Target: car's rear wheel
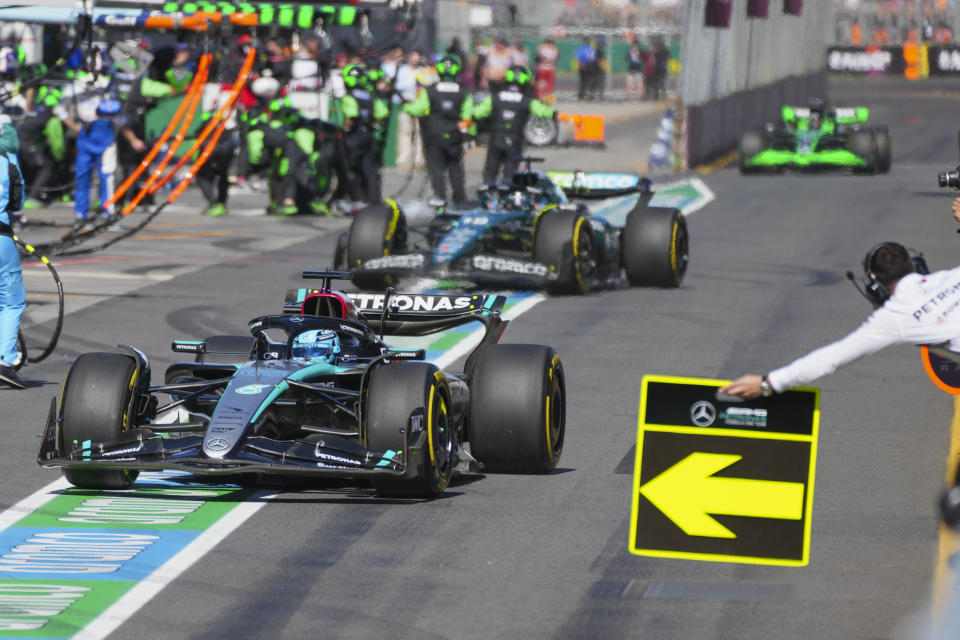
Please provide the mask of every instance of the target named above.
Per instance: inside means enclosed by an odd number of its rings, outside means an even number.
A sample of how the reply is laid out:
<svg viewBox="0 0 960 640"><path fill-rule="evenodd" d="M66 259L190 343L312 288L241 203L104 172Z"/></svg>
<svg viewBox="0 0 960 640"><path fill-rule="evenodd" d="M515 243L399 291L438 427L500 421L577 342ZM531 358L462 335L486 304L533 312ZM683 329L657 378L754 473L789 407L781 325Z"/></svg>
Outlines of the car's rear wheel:
<svg viewBox="0 0 960 640"><path fill-rule="evenodd" d="M136 386L136 364L132 357L114 353L87 353L77 357L70 369L65 380L62 401L61 451L65 451L90 445L84 443L116 440L130 426L133 419L128 413ZM78 487L88 489L127 489L132 485L139 472L134 470L105 470L64 468L63 473L68 481Z"/></svg>
<svg viewBox="0 0 960 640"><path fill-rule="evenodd" d="M678 209L663 207L649 207L638 205L628 215L626 223L621 233L621 261L629 282L633 286L643 286L672 288L680 285L685 275L689 260L689 237L685 218Z"/></svg>
<svg viewBox="0 0 960 640"><path fill-rule="evenodd" d="M581 294L589 291L596 276L596 249L591 225L587 217L577 212L568 211L546 213L537 221L534 245L534 260L547 266L551 274L555 274L556 278L548 287L551 292Z"/></svg>
<svg viewBox="0 0 960 640"><path fill-rule="evenodd" d="M436 366L428 363L401 362L375 368L372 373L366 405L365 420L366 445L368 449L403 452L405 440L407 452L405 476L396 478L378 478L374 480L375 491L382 497L432 499L444 491L452 475L454 450L456 446L455 426L451 421L449 395L444 377Z"/></svg>
<svg viewBox="0 0 960 640"><path fill-rule="evenodd" d="M876 139L877 163L877 171L881 173L888 173L892 165L892 138L889 131L886 127L877 127L874 132Z"/></svg>
<svg viewBox="0 0 960 640"><path fill-rule="evenodd" d="M762 171L758 167L752 166L748 161L765 149L764 137L759 131L745 131L740 136L738 147L738 163L741 174L754 174Z"/></svg>
<svg viewBox="0 0 960 640"><path fill-rule="evenodd" d="M876 172L878 168L878 147L876 138L872 130L865 129L861 129L852 132L850 135L850 151L864 160L865 164L855 170L859 173L864 173L871 174Z"/></svg>
<svg viewBox="0 0 960 640"><path fill-rule="evenodd" d="M552 348L543 345L505 344L482 347L477 353L470 372L469 440L472 454L488 471L512 473L547 473L555 468L561 456L565 433L565 381L563 368L558 355Z"/></svg>
<svg viewBox="0 0 960 640"><path fill-rule="evenodd" d="M383 204L375 204L358 211L351 224L347 242L347 264L349 269L355 269L363 265L365 261L388 255L402 249L405 243L406 225L404 215L399 209ZM368 290L382 290L394 284L394 278L388 274L375 274L357 273L352 276L352 281L358 288Z"/></svg>

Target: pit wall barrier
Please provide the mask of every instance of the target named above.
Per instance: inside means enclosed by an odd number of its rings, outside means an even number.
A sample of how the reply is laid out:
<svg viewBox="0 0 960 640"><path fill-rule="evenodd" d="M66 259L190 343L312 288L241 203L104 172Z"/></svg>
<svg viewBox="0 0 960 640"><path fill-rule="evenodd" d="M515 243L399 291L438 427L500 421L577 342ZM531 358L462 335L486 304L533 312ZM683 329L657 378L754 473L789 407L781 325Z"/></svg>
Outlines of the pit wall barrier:
<svg viewBox="0 0 960 640"><path fill-rule="evenodd" d="M686 110L686 163L690 168L710 163L736 148L740 133L745 130L762 128L765 123L779 121L782 106L786 104L805 106L812 97L827 99L827 73L823 71L816 73L787 77L764 86L733 93L700 105L688 106Z"/></svg>

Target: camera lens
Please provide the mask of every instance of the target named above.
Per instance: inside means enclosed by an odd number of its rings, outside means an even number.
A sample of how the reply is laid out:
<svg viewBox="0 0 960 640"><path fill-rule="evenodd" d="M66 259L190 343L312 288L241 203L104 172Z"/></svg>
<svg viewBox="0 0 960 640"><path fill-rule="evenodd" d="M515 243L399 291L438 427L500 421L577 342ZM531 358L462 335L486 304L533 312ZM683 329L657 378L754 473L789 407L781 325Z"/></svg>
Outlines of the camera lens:
<svg viewBox="0 0 960 640"><path fill-rule="evenodd" d="M946 187L950 187L954 189L960 190L960 166L958 169L953 171L941 172L938 175L938 184L941 188Z"/></svg>

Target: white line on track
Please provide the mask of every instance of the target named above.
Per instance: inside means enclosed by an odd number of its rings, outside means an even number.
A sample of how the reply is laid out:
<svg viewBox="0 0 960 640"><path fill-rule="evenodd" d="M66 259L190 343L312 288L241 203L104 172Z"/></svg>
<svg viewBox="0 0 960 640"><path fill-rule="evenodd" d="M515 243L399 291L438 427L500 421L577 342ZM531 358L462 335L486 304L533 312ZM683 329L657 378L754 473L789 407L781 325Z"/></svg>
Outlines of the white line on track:
<svg viewBox="0 0 960 640"><path fill-rule="evenodd" d="M483 336L483 329L477 329L433 362L442 369L451 366L456 360L470 352L479 343ZM504 313L502 317L507 320L512 320L546 299L545 295L541 293L535 293L513 306L508 312Z"/></svg>
<svg viewBox="0 0 960 640"><path fill-rule="evenodd" d="M715 199L715 194L699 177L692 177L688 179L697 189L701 194L701 198L683 209L683 215L688 216L704 207Z"/></svg>
<svg viewBox="0 0 960 640"><path fill-rule="evenodd" d="M133 274L103 271L77 271L61 268L60 273L61 279L82 278L85 280L145 280L157 282L164 282L173 279L174 275L165 271L150 271L140 274ZM23 273L24 277L36 276L39 277L49 278L48 272L45 266L41 270L30 271L24 268Z"/></svg>
<svg viewBox="0 0 960 640"><path fill-rule="evenodd" d="M24 517L35 511L57 496L59 492L69 488L73 486L62 477L47 485L0 513L0 531L3 531Z"/></svg>

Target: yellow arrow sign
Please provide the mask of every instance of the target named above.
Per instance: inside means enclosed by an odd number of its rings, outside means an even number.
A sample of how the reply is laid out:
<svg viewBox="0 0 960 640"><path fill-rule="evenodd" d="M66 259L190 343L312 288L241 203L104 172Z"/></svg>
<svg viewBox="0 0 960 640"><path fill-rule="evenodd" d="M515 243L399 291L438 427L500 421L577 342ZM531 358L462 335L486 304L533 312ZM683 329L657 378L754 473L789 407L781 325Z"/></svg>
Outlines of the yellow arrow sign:
<svg viewBox="0 0 960 640"><path fill-rule="evenodd" d="M736 478L717 478L711 476L740 460L743 456L700 452L694 452L642 486L640 492L688 535L735 539L736 535L707 514L799 520L803 515L804 484Z"/></svg>

